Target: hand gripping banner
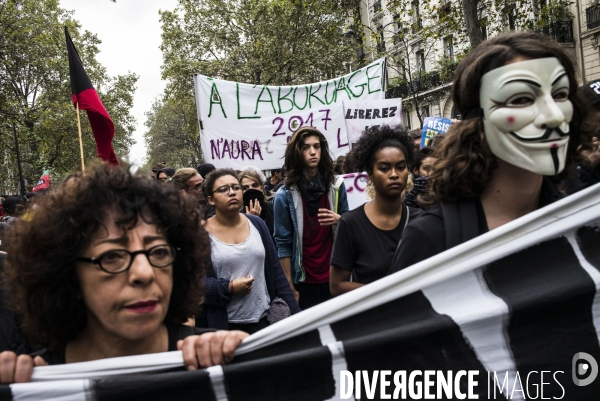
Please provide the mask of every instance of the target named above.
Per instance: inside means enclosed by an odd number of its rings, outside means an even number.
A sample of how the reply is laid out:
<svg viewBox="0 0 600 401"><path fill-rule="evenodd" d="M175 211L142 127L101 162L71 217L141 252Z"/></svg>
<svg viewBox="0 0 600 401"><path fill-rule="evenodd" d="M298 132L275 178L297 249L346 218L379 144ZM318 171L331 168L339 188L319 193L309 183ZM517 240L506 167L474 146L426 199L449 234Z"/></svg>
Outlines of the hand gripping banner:
<svg viewBox="0 0 600 401"><path fill-rule="evenodd" d="M163 399L192 400L232 400L445 399L541 399L594 400L600 393L600 381L598 377L600 312L600 183L404 270L277 323L247 338L239 348L233 364L196 371L163 371L183 365L179 352L34 368L33 383L4 386L0 391L1 399L33 400L38 399L156 400Z"/></svg>

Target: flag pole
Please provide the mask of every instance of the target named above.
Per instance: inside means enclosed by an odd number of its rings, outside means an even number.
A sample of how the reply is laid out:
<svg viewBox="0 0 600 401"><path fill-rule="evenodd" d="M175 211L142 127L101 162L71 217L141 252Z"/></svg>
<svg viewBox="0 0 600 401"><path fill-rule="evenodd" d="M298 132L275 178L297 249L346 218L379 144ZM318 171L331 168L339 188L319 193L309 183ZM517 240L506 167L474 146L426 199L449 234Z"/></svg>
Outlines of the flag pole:
<svg viewBox="0 0 600 401"><path fill-rule="evenodd" d="M80 149L80 153L82 169L82 173L86 172L85 171L84 159L83 148L82 139L81 124L80 120L79 105L77 101L76 104L77 119L78 127L79 139Z"/></svg>

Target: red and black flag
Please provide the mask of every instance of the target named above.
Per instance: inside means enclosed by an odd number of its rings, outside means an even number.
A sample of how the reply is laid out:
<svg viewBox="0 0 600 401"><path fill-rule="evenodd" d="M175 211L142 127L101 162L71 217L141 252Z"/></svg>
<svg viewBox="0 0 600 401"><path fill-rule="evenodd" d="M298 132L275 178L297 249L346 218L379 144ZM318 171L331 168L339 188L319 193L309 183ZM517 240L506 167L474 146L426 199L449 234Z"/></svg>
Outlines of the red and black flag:
<svg viewBox="0 0 600 401"><path fill-rule="evenodd" d="M96 142L98 156L102 159L112 164L118 165L119 164L112 146L112 140L114 136L114 125L91 82L84 68L81 60L68 32L67 27L65 27L65 32L69 61L72 92L72 100L74 105L78 103L80 110L86 110L88 117Z"/></svg>
<svg viewBox="0 0 600 401"><path fill-rule="evenodd" d="M32 192L36 192L43 189L49 188L51 185L50 174L49 170L45 170L39 180L35 187L32 190Z"/></svg>

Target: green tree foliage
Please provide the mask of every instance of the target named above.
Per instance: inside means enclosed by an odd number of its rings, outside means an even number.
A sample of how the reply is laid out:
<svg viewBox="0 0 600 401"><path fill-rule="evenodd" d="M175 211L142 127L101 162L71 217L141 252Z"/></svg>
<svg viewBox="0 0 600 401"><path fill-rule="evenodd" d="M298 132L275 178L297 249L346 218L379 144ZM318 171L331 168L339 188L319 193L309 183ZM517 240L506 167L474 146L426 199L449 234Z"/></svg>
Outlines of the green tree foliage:
<svg viewBox="0 0 600 401"><path fill-rule="evenodd" d="M129 110L132 106L137 75L131 74L111 78L95 58L100 42L96 36L87 31L82 32L78 23L72 19L72 13L60 8L58 0L0 0L0 192L14 192L18 187L18 180L13 129L17 130L24 177L28 183L28 191L35 184L44 169L49 168L54 180L81 168L76 115L71 102L71 93L68 61L63 26L67 26L90 78L115 125L115 135L113 146L118 157L125 158L133 142L132 135L136 123ZM94 139L85 112L81 112L81 118L85 161L90 161L97 157Z"/></svg>
<svg viewBox="0 0 600 401"><path fill-rule="evenodd" d="M315 82L334 77L344 72L343 63L351 58L352 50L342 37L346 14L338 1L327 0L317 1L289 0L209 0L201 2L193 0L180 0L178 8L173 12L164 12L160 15L163 26L163 40L161 48L164 54L163 77L171 81L182 79L191 88L193 74L198 73L227 80L265 85L289 85Z"/></svg>
<svg viewBox="0 0 600 401"><path fill-rule="evenodd" d="M371 43L371 51L376 53L378 57L387 56L390 73L388 89L392 90L392 96L403 98L403 110L414 111L421 125L425 116L423 107L438 102L440 97L447 96L457 62L462 55L462 51L457 44L464 43L467 39L462 11L458 0L439 1L435 0L387 0L385 8L381 8L369 21L356 21L355 31L362 33L361 42ZM369 4L363 0L363 8Z"/></svg>
<svg viewBox="0 0 600 401"><path fill-rule="evenodd" d="M158 162L165 161L169 167L175 168L190 167L197 167L203 160L200 143L195 102L193 98L187 98L182 101L167 98L153 103L151 111L146 113L147 118L146 123L148 130L145 134L145 139L148 149L148 171Z"/></svg>
<svg viewBox="0 0 600 401"><path fill-rule="evenodd" d="M163 76L168 82L164 98L154 106L149 116L161 115L166 119L166 114L176 113L167 120L174 121L184 114L183 110L194 104L193 75L197 73L226 80L264 85L292 85L316 82L342 75L346 70L345 65L352 60L354 49L343 37L348 14L348 1L325 0L206 0L201 2L194 0L179 0L178 7L173 12L165 11L161 13L162 30ZM160 119L151 119L149 123L146 138L149 160L171 160L180 164L185 160L178 150L177 154L160 153L168 151L162 139L154 137L165 131L153 127ZM172 138L169 148L177 150L194 144L190 140L199 134L196 118L193 123L182 122L175 125L188 130L177 136L186 140ZM200 157L197 148L189 149L189 156ZM157 108L164 108L159 113Z"/></svg>

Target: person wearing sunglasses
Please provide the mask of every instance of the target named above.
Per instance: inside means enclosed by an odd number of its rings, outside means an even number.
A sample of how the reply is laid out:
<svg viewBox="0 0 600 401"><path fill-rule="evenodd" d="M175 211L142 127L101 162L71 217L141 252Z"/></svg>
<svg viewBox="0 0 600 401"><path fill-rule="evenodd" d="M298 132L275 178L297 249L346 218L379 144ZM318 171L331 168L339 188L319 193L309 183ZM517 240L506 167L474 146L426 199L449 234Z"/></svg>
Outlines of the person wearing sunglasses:
<svg viewBox="0 0 600 401"><path fill-rule="evenodd" d="M76 176L38 201L38 208L29 222L17 222L9 236L10 249L3 272L9 306L21 320L24 333L31 344L39 344L46 348L37 355L20 355L7 351L0 354L0 383L28 382L34 366L91 361L106 358L182 350L185 365L189 370L230 362L235 349L247 333L196 329L184 324L200 310L204 292L200 283L206 271L210 245L208 235L201 222L201 210L191 197L182 196L175 187L133 175L124 169L101 165Z"/></svg>
<svg viewBox="0 0 600 401"><path fill-rule="evenodd" d="M283 271L273 242L266 225L260 217L249 214L240 213L242 202L242 187L233 169L217 169L206 177L203 188L204 194L209 204L215 207L215 216L207 220L205 226L210 238L212 268L205 279L206 298L205 325L210 327L244 331L251 334L278 320L300 311Z"/></svg>

